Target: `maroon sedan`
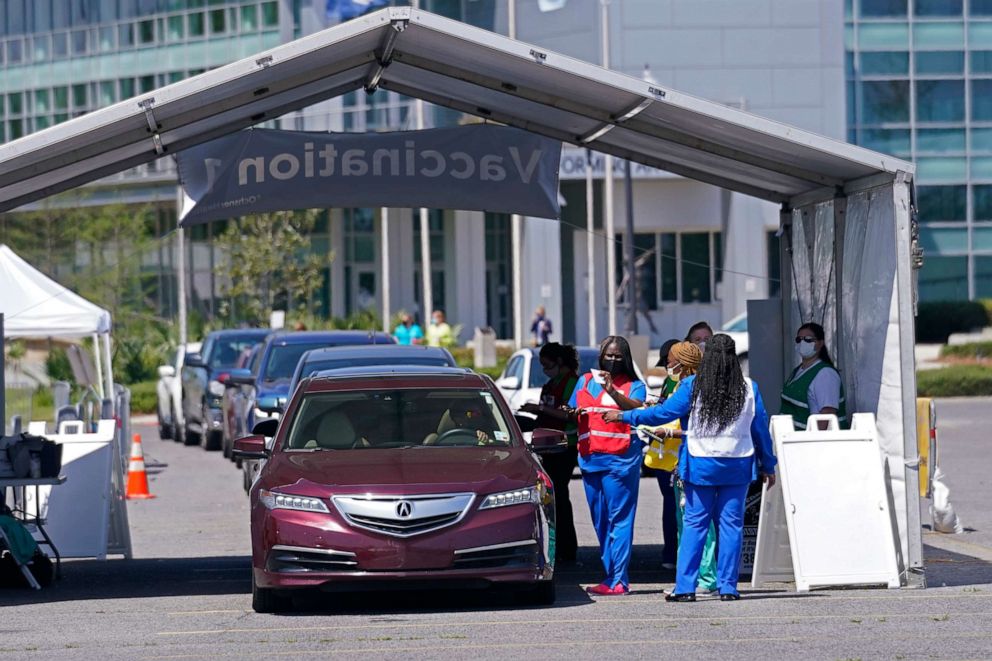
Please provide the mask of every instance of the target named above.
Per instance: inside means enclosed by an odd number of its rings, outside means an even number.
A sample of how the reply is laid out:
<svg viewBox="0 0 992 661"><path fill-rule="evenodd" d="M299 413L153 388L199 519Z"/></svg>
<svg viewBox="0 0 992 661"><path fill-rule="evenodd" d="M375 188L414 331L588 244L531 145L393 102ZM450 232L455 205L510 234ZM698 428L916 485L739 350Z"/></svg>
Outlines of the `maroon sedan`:
<svg viewBox="0 0 992 661"><path fill-rule="evenodd" d="M256 426L256 435L235 441L235 451L243 456L268 459L250 492L254 610L269 613L291 607L291 590L313 588L325 591L410 588L420 589L512 587L529 603L549 604L554 601L553 567L555 518L552 486L533 451L550 452L565 448L562 432L537 430L529 448L502 397L490 379L467 370L436 367L362 367L319 375L302 381L280 422L266 421ZM265 450L264 435L275 435L270 451Z"/></svg>

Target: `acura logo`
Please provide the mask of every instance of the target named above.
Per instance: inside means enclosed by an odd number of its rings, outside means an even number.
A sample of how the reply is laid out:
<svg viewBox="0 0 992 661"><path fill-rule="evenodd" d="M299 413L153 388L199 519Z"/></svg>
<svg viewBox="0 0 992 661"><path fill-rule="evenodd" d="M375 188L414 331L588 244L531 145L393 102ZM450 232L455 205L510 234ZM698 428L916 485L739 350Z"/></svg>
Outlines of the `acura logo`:
<svg viewBox="0 0 992 661"><path fill-rule="evenodd" d="M397 517L404 519L409 518L413 512L413 503L406 500L398 502L395 507Z"/></svg>

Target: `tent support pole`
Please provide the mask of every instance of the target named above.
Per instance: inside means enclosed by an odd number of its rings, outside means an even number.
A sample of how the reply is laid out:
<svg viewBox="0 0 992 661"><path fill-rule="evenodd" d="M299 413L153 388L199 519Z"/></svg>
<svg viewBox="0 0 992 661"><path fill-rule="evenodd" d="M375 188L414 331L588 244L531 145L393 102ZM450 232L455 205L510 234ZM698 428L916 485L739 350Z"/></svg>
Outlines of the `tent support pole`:
<svg viewBox="0 0 992 661"><path fill-rule="evenodd" d="M899 171L888 192L893 196L893 207L894 213L892 230L895 234L896 262L896 295L898 299L901 371L904 457L903 466L891 467L892 471L902 469L905 478L904 491L906 517L907 555L904 559L905 583L907 587L918 588L926 587L926 580L923 556L919 491L919 461L910 461L918 456L916 422L915 322L914 318L910 204L909 187L911 183L910 175Z"/></svg>
<svg viewBox="0 0 992 661"><path fill-rule="evenodd" d="M843 278L844 264L844 249L846 225L846 214L847 200L846 196L837 196L833 201L834 238L833 257L833 264L834 292L835 302L834 306L835 324L834 349L831 354L834 358L839 373L844 375L846 366L842 361L841 347L845 346L846 335L844 325L843 304L844 282Z"/></svg>
<svg viewBox="0 0 992 661"><path fill-rule="evenodd" d="M596 297L595 286L595 222L593 176L593 162L591 150L587 149L586 154L586 216L587 230L586 237L587 259L587 291L588 325L589 338L587 345L594 346L598 343Z"/></svg>
<svg viewBox="0 0 992 661"><path fill-rule="evenodd" d="M390 243L389 232L389 209L384 206L381 210L381 266L382 272L381 276L382 280L381 288L382 294L382 323L384 332L391 333L390 321L391 307L390 262L389 247Z"/></svg>
<svg viewBox="0 0 992 661"><path fill-rule="evenodd" d="M524 333L523 312L522 260L523 220L521 216L514 213L511 217L511 253L512 293L513 337L515 348L521 348L524 343L523 337Z"/></svg>
<svg viewBox="0 0 992 661"><path fill-rule="evenodd" d="M103 360L101 356L101 351L99 334L95 333L92 335L93 349L93 355L95 363L96 373L96 383L97 391L102 400L106 395L104 391Z"/></svg>
<svg viewBox="0 0 992 661"><path fill-rule="evenodd" d="M105 372L104 376L106 384L106 393L103 398L110 398L113 402L114 398L114 384L112 372L111 346L110 341L110 332L103 333L103 345L105 364Z"/></svg>
<svg viewBox="0 0 992 661"><path fill-rule="evenodd" d="M794 352L791 334L795 331L792 327L792 292L793 288L792 275L792 211L788 205L782 205L780 212L779 245L780 275L780 289L783 339L781 343L783 358L782 364L783 370L783 383L788 378L794 358Z"/></svg>
<svg viewBox="0 0 992 661"><path fill-rule="evenodd" d="M606 276L605 281L607 286L608 334L612 336L617 334L616 319L616 262L615 239L614 211L613 207L614 197L613 156L606 154L604 160L605 171L604 176L604 207L606 246Z"/></svg>

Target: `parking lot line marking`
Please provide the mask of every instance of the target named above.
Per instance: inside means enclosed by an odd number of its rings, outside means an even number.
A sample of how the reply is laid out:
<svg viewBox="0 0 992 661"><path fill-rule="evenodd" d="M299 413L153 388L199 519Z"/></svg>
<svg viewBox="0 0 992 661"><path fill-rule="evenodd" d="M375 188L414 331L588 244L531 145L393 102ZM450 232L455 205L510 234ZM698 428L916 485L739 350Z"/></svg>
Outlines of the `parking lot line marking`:
<svg viewBox="0 0 992 661"><path fill-rule="evenodd" d="M461 650L491 650L502 649L591 647L632 645L637 646L666 644L689 645L759 643L797 643L828 640L835 640L835 636L782 636L784 637L675 639L665 638L663 642L656 638L644 640L601 640L549 642L533 641L514 643L480 643L476 644L380 647L363 647L340 649L331 648L284 651L265 650L265 656L289 656L321 654L389 653L398 654L421 652L457 652ZM971 639L992 638L992 633L972 633L951 632L944 634L900 635L901 640L919 639L932 640L945 638L952 639L967 638ZM204 653L196 654L150 655L145 659L165 659L202 658ZM875 640L878 636L867 635L863 636L845 636L845 642L860 640ZM209 656L243 656L243 653L219 654L212 652Z"/></svg>
<svg viewBox="0 0 992 661"><path fill-rule="evenodd" d="M240 614L250 612L250 611L242 609L226 609L224 610L200 610L178 611L167 612L166 615L174 616L185 615L218 614L236 613Z"/></svg>
<svg viewBox="0 0 992 661"><path fill-rule="evenodd" d="M288 632L372 629L408 629L429 628L441 626L452 627L466 627L583 624L592 624L615 625L615 618L578 618L573 619L523 620L504 620L473 622L378 623L374 624L328 625L306 627L262 627L177 631L159 631L156 635L165 636L208 635L259 632ZM686 622L710 620L716 618L730 622L785 620L814 620L847 619L852 618L852 613L815 615L784 615L724 616L709 612L694 616L675 616L661 615L639 618L643 621L682 621ZM879 618L987 617L992 616L992 612L935 612L933 613L857 613L860 617Z"/></svg>

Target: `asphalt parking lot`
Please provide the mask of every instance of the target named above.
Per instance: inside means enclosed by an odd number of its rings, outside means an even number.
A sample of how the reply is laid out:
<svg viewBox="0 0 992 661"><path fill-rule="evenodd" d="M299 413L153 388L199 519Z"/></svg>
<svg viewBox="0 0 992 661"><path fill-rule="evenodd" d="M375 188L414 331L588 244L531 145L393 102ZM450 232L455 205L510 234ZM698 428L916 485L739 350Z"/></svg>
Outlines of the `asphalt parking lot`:
<svg viewBox="0 0 992 661"><path fill-rule="evenodd" d="M551 608L521 608L506 596L483 593L409 593L334 595L308 601L293 615L257 615L250 608L248 515L239 472L218 454L159 440L150 427L141 427L154 500L128 503L135 556L132 560L66 562L62 581L44 591L0 589L0 659L142 659L326 657L373 654L380 658L504 658L517 654L548 659L617 657L839 659L992 658L992 491L987 430L992 422L992 400L940 401L941 458L954 504L971 531L955 537L924 532L930 589L922 590L821 590L798 596L788 585L756 592L743 585L744 600L729 604L705 598L694 604L667 604L662 593L674 577L660 568L659 495L653 480L642 481L630 596L590 599L581 588L599 581L595 540L578 480L572 483L583 565L559 572L559 602Z"/></svg>

